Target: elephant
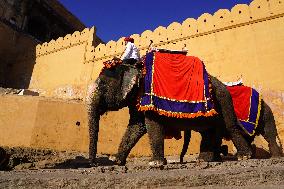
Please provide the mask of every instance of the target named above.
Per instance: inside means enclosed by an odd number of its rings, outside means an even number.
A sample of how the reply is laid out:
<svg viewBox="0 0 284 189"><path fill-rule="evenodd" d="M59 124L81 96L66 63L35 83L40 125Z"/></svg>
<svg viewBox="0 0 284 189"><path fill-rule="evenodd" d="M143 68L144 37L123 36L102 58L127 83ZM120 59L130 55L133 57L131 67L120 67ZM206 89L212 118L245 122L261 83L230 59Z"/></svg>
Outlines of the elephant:
<svg viewBox="0 0 284 189"><path fill-rule="evenodd" d="M238 151L238 158L243 159L250 158L252 153L251 149L239 131L237 118L234 111L231 97L224 84L214 77L209 75L212 85L213 96L217 112L219 112L219 116L205 117L199 117L194 119L176 118L171 118L159 115L152 111L141 112L136 109L137 98L141 92L142 74L142 67L138 64L134 65L120 64L108 69L104 69L96 80L90 84L86 101L88 114L88 120L90 141L89 146L89 159L91 165L97 166L96 158L100 116L109 111L116 111L124 107L129 107L130 120L119 146L118 151L115 157L117 164L122 165L126 164L126 159L131 150L143 135L148 133L151 148L153 156L150 164L155 165L160 165L164 164L164 128L167 124L173 126L180 130L191 129L197 131L209 131L213 147L213 149L211 145L208 151L216 149L214 146L220 144L215 144L216 138L220 138L225 130L229 132L234 143ZM225 120L224 129L219 123L221 118ZM220 125L217 127L212 127L212 125Z"/></svg>
<svg viewBox="0 0 284 189"><path fill-rule="evenodd" d="M279 157L283 156L281 143L280 141L280 146L277 145L276 139L278 135L277 136L277 131L273 113L271 109L267 103L262 99L261 102L261 108L259 120L258 125L253 135L248 134L242 130L242 134L246 140L249 145L254 141L255 137L255 136L262 135L264 138L268 143L268 145L271 157ZM184 141L182 149L180 156L180 162L183 162L184 155L186 154L190 140L191 136L191 129L190 131L189 129L184 131ZM209 134L205 132L201 132L202 139L201 142L200 151L204 151L204 146L210 145L210 139L207 135ZM218 150L214 150L225 155L227 155L228 151L228 147L225 145L221 146L222 141L217 142L219 145ZM224 132L224 138L229 138L228 134ZM253 151L252 158L255 157L255 151ZM220 158L219 154L215 154L216 157ZM204 160L202 156L200 158ZM225 124L224 122L220 124Z"/></svg>

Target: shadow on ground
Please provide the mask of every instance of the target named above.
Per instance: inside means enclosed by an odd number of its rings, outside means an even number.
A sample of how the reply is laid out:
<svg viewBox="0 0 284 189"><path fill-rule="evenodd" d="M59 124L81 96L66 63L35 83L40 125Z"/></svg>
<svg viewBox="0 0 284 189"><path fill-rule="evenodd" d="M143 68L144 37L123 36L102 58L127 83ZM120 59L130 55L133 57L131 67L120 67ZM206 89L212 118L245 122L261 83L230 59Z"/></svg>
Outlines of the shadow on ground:
<svg viewBox="0 0 284 189"><path fill-rule="evenodd" d="M89 168L91 167L88 159L82 156L76 156L75 159L68 159L65 161L61 163L57 164L53 167L50 168L59 169L72 169L85 168ZM96 166L111 166L115 165L113 161L109 160L108 157L98 157L96 160Z"/></svg>

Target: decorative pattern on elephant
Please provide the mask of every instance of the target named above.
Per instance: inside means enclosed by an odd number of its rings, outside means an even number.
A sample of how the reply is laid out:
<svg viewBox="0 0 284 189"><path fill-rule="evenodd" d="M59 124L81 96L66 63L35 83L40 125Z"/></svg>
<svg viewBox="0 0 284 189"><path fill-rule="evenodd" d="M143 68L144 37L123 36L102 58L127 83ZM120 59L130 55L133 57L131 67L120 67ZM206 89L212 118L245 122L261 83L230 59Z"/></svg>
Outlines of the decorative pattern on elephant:
<svg viewBox="0 0 284 189"><path fill-rule="evenodd" d="M261 109L261 97L258 92L254 89L250 87L244 86L227 86L227 88L230 93L232 97L235 112L237 117L242 124L242 128L247 134L251 136L254 135L255 131L257 127Z"/></svg>
<svg viewBox="0 0 284 189"><path fill-rule="evenodd" d="M187 118L192 118L200 116L212 116L217 113L214 109L214 105L210 93L208 75L203 63L198 57L188 56L182 51L178 51L160 50L158 51L152 51L146 55L146 59L145 63L146 69L146 75L144 79L145 87L145 92L140 101L139 110L142 111L153 110L160 114L168 117Z"/></svg>

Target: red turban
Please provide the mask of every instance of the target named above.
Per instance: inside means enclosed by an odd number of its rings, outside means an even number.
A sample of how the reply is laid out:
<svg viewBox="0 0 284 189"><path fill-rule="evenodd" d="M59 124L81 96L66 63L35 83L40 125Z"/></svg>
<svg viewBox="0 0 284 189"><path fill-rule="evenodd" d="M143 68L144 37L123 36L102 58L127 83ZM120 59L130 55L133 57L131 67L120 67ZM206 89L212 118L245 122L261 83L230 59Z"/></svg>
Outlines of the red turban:
<svg viewBox="0 0 284 189"><path fill-rule="evenodd" d="M126 41L134 43L134 39L130 37L126 37L125 36L124 41Z"/></svg>

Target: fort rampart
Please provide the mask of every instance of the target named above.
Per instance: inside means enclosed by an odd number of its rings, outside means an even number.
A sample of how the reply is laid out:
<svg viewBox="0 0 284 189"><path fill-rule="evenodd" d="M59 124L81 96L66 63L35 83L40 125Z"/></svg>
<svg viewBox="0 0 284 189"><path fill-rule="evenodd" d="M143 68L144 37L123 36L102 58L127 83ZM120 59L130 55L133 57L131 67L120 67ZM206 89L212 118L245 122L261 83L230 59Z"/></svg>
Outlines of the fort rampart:
<svg viewBox="0 0 284 189"><path fill-rule="evenodd" d="M208 71L223 81L233 81L241 77L246 85L255 87L272 108L276 118L278 128L283 144L284 140L284 84L284 72L284 2L280 0L255 0L249 5L242 4L234 6L231 10L220 9L212 15L207 13L203 14L197 19L189 18L181 23L175 22L166 27L160 26L153 31L147 30L140 34L131 35L143 55L152 39L156 48L178 49L187 48L190 55L201 57L204 62ZM41 96L84 100L89 82L96 79L101 70L103 61L110 59L114 56L118 56L123 52L125 45L122 37L117 41L110 41L105 44L98 44L94 37L95 29L90 28L41 45L36 46L36 59L29 88L38 91ZM50 137L42 142L29 142L28 146L49 147L56 149L68 149L86 151L88 142L85 141L87 137L86 113L82 102L74 106L83 111L76 111L81 118L80 127L73 123L64 125L64 118L58 118L59 123L39 118L39 122L33 122L33 128L41 128L49 122L50 131L43 134L32 128L35 137L36 135ZM99 144L100 153L114 153L116 148L110 146L118 146L118 142L123 133L128 119L126 109L106 116L102 120L103 125L100 134L102 139ZM75 132L73 127L75 127L77 138L73 139L83 146L70 146L67 139L62 141L55 140L59 134L51 133L52 128L59 128L72 136ZM179 143L172 142L167 144L169 154L178 153L173 146ZM143 145L137 145L135 149L135 154L143 154ZM53 107L49 110L60 114L70 110L62 111ZM120 119L120 122L111 122L106 119ZM42 111L48 112L47 107L42 107ZM58 100L59 105L68 103ZM65 116L65 121L73 118ZM114 126L116 130L118 134L113 134ZM145 138L140 143L145 143Z"/></svg>

